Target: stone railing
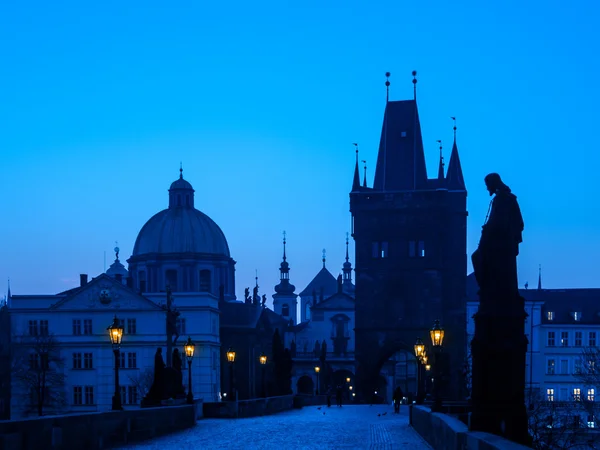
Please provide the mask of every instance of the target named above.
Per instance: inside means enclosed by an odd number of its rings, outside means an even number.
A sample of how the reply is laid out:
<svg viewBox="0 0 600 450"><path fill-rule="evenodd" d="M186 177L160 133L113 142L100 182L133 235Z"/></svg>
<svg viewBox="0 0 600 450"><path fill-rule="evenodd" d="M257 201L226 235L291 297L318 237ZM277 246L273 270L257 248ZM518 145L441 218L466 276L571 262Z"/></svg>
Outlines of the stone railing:
<svg viewBox="0 0 600 450"><path fill-rule="evenodd" d="M500 437L489 433L469 431L468 426L456 418L446 414L440 413L432 413L430 409L426 406L410 405L410 425L436 450L524 450L529 448Z"/></svg>
<svg viewBox="0 0 600 450"><path fill-rule="evenodd" d="M234 418L253 417L273 414L290 410L296 408L301 408L305 406L318 405L322 405L326 404L326 396L322 395L318 396L304 395L288 395L284 396L252 399L233 402L214 402L204 403L203 408L204 418Z"/></svg>
<svg viewBox="0 0 600 450"><path fill-rule="evenodd" d="M50 450L75 449L97 450L147 439L195 426L196 422L196 405L184 405L182 406L148 408L122 411L49 416L8 421L0 421L0 450L23 450L46 449Z"/></svg>

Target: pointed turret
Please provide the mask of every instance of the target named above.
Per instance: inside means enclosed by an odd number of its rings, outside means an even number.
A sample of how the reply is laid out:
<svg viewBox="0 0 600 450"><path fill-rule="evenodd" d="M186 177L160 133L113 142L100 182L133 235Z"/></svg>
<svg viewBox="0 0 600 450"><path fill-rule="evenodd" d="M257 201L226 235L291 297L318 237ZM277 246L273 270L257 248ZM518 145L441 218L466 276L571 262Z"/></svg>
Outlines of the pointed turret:
<svg viewBox="0 0 600 450"><path fill-rule="evenodd" d="M353 296L355 291L355 287L352 282L352 265L349 260L349 233L346 233L346 250L345 261L343 264L343 291L347 294Z"/></svg>
<svg viewBox="0 0 600 450"><path fill-rule="evenodd" d="M360 181L359 166L358 149L358 145L359 144L355 143L354 144L356 148L356 160L354 173L352 189L353 192L359 190L360 188Z"/></svg>
<svg viewBox="0 0 600 450"><path fill-rule="evenodd" d="M286 249L286 234L284 230L283 235L283 257L280 266L280 280L279 284L275 286L275 293L273 296L273 307L274 311L287 319L290 319L294 325L297 321L297 294L295 294L295 286L290 283L289 276L289 263L287 262Z"/></svg>
<svg viewBox="0 0 600 450"><path fill-rule="evenodd" d="M415 190L427 187L427 176L420 124L415 93L415 99L403 101L387 101L385 110L373 188L380 191L392 191Z"/></svg>
<svg viewBox="0 0 600 450"><path fill-rule="evenodd" d="M537 288L538 290L542 290L542 272L541 265L540 263L539 269L538 282L538 286Z"/></svg>
<svg viewBox="0 0 600 450"><path fill-rule="evenodd" d="M454 140L449 163L448 167L447 176L446 175L448 189L453 190L466 190L463 174L458 152L456 140L456 120L453 116L452 118L454 121Z"/></svg>
<svg viewBox="0 0 600 450"><path fill-rule="evenodd" d="M438 178L438 180L440 183L444 181L444 165L442 149L442 142L443 141L440 140L436 141L440 144L439 148L440 152L439 157Z"/></svg>

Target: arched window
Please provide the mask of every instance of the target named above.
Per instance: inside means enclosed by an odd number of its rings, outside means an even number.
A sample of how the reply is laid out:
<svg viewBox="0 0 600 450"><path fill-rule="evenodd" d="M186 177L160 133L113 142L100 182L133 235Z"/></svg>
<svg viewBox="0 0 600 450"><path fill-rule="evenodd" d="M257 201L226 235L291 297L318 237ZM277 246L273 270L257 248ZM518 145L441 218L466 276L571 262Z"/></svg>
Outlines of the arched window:
<svg viewBox="0 0 600 450"><path fill-rule="evenodd" d="M206 269L200 271L199 276L200 279L199 284L199 291L202 292L210 292L211 290L211 271Z"/></svg>
<svg viewBox="0 0 600 450"><path fill-rule="evenodd" d="M284 317L288 317L290 312L290 309L288 304L284 304L283 306L282 304L282 314L280 314Z"/></svg>

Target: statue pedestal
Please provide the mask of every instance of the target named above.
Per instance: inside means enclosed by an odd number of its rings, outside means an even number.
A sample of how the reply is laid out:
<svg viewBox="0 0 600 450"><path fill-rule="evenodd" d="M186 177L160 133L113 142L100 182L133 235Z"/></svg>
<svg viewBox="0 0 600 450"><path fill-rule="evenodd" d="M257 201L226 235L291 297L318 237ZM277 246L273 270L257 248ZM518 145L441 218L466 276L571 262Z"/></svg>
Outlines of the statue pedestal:
<svg viewBox="0 0 600 450"><path fill-rule="evenodd" d="M522 297L518 296L511 302L494 302L495 308L486 307L486 302L482 300L479 312L474 316L475 324L475 334L471 344L472 358L472 411L469 421L470 430L486 432L502 436L514 442L529 446L531 445L531 438L528 431L528 420L525 402L525 378L526 354L528 341L524 333L524 320L527 315L524 310Z"/></svg>

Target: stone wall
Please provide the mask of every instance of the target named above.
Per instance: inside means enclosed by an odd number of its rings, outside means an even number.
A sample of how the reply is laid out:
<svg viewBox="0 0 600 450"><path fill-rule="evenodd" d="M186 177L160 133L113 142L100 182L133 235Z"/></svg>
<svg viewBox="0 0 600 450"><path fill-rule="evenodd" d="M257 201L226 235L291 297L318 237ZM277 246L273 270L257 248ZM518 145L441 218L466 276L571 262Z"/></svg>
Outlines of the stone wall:
<svg viewBox="0 0 600 450"><path fill-rule="evenodd" d="M437 413L432 413L428 407L424 406L410 405L410 425L436 450L525 450L529 448L500 437L487 433L469 431L467 425L456 418L445 414Z"/></svg>
<svg viewBox="0 0 600 450"><path fill-rule="evenodd" d="M10 421L0 421L0 450L67 450L76 449L97 450L147 439L195 426L196 422L196 411L194 405L179 406L96 413L90 413L56 416L49 416Z"/></svg>
<svg viewBox="0 0 600 450"><path fill-rule="evenodd" d="M209 418L233 418L254 417L272 414L290 410L296 407L293 394L285 396L271 397L233 402L214 402L204 403L204 417Z"/></svg>

